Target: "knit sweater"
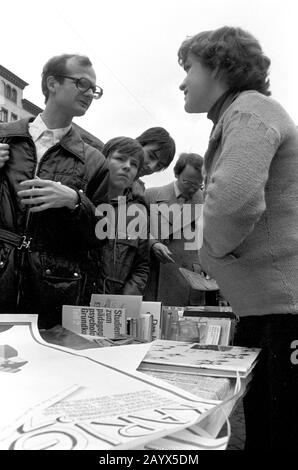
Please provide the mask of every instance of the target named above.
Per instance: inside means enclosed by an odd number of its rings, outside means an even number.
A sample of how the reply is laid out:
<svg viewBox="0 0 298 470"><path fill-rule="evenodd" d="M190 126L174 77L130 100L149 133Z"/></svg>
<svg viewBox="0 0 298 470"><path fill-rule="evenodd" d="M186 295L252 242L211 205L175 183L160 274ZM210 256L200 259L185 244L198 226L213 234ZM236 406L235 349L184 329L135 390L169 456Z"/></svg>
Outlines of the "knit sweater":
<svg viewBox="0 0 298 470"><path fill-rule="evenodd" d="M238 315L258 315L276 313L298 313L298 132L294 123L283 108L274 100L255 91L246 91L237 95L233 102L229 102L212 132L204 164L206 191L204 210L204 243L199 255L203 268L216 279L225 297Z"/></svg>

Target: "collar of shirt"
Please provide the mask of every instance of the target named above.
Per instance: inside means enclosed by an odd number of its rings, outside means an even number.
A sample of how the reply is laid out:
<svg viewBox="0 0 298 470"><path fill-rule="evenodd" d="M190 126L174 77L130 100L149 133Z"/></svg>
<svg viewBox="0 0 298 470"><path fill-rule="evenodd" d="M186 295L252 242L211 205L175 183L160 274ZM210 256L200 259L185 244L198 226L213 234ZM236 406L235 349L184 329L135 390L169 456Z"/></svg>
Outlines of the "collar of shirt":
<svg viewBox="0 0 298 470"><path fill-rule="evenodd" d="M50 146L53 146L63 138L71 128L71 124L67 127L55 129L49 129L44 122L40 113L30 125L29 123L29 132L35 144L40 139L46 131L49 138L50 138L51 144Z"/></svg>
<svg viewBox="0 0 298 470"><path fill-rule="evenodd" d="M174 189L175 195L178 200L179 196L181 196L182 192L180 190L176 181L174 183Z"/></svg>
<svg viewBox="0 0 298 470"><path fill-rule="evenodd" d="M240 92L238 91L234 91L228 90L220 96L216 102L213 105L209 111L206 117L212 121L214 126L213 127L217 124L220 118L225 111L235 99L236 99Z"/></svg>

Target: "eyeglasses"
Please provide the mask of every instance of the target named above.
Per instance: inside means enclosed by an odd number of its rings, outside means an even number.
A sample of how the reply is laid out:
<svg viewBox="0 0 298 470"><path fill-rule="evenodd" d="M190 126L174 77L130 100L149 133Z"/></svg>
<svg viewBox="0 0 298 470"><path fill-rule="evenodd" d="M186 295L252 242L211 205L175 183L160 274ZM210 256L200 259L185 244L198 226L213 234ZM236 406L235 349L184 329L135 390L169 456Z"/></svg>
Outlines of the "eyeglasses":
<svg viewBox="0 0 298 470"><path fill-rule="evenodd" d="M186 186L190 186L194 188L203 189L204 185L203 183L190 181L185 179L182 179L182 183L186 185Z"/></svg>
<svg viewBox="0 0 298 470"><path fill-rule="evenodd" d="M91 83L89 79L83 77L79 78L63 75L54 75L57 77L67 78L74 81L76 86L78 90L84 93L88 91L90 89L92 90L93 96L94 99L98 99L102 97L103 93L103 89L100 87L96 85L95 86Z"/></svg>

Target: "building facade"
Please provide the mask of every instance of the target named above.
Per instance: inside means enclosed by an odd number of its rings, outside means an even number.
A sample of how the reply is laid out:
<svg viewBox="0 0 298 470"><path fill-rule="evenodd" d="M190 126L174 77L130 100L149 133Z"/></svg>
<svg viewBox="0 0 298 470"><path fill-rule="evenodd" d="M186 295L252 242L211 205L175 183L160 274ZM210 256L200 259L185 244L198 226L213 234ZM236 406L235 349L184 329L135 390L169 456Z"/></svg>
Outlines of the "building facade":
<svg viewBox="0 0 298 470"><path fill-rule="evenodd" d="M35 117L44 110L23 97L23 90L29 84L0 64L0 122L9 122L24 118ZM73 122L73 126L77 129L84 141L102 151L103 144L102 141L95 136Z"/></svg>

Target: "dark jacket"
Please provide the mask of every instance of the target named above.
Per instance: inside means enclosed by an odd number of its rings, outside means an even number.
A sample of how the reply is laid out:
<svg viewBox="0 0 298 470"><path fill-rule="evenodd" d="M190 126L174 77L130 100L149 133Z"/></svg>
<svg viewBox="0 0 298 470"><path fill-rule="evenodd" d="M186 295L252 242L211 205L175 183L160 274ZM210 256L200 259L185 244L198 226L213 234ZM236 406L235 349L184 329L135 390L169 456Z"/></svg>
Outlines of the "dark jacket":
<svg viewBox="0 0 298 470"><path fill-rule="evenodd" d="M139 198L135 198L129 190L126 196L126 210L132 210L132 205L136 205L140 210L139 215L127 215L126 232L121 232L120 236L116 229L116 238L107 238L98 250L92 252L94 266L92 275L90 277L86 291L85 303L89 304L91 293L98 293L134 295L142 295L145 289L149 273L149 256L148 233L147 212L144 201ZM136 216L140 217L141 224L144 224L142 230L143 236L134 237L129 228ZM119 202L121 199L117 201L111 201L115 211L115 225L117 229L119 212Z"/></svg>
<svg viewBox="0 0 298 470"><path fill-rule="evenodd" d="M31 240L30 248L18 250L15 244L9 242L0 233L0 312L23 312L39 313L39 327L50 327L61 321L61 305L66 304L75 304L79 302L84 283L87 252L96 242L95 231L95 206L106 199L108 184L108 170L105 158L99 151L85 143L74 129L71 129L61 141L44 153L38 165L34 143L28 131L28 119L0 125L0 141L8 143L10 147L10 157L0 172L0 228ZM78 191L81 203L74 212L66 208L51 209L38 213L29 213L28 206L22 205L16 192L21 189L19 182L34 178L35 172L38 177L60 182Z"/></svg>

